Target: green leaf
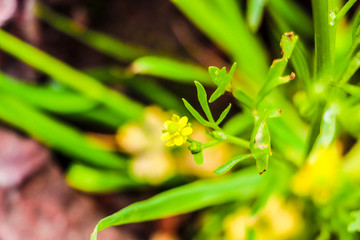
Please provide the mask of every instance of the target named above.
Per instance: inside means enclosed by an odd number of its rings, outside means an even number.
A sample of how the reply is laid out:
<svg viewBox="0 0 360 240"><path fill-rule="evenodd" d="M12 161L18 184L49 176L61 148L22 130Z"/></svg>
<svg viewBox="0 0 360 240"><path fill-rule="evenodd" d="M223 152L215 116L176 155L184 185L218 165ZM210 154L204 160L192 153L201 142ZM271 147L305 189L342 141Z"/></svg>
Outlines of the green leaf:
<svg viewBox="0 0 360 240"><path fill-rule="evenodd" d="M194 160L197 165L202 165L204 161L203 153L201 150L199 153L193 154Z"/></svg>
<svg viewBox="0 0 360 240"><path fill-rule="evenodd" d="M182 101L183 99L184 104L187 109L193 116L198 122L205 126L211 127L211 124L207 121L192 107L190 103L188 103L183 97Z"/></svg>
<svg viewBox="0 0 360 240"><path fill-rule="evenodd" d="M213 123L214 121L210 108L209 108L207 96L205 89L202 85L202 84L197 81L195 81L195 83L197 90L198 99L203 110L207 117L209 121Z"/></svg>
<svg viewBox="0 0 360 240"><path fill-rule="evenodd" d="M17 80L0 72L0 90L17 97L36 106L53 112L65 114L76 113L88 111L94 108L98 105L98 103L86 97L73 92L66 89L55 89L50 86L41 87L24 83L23 81Z"/></svg>
<svg viewBox="0 0 360 240"><path fill-rule="evenodd" d="M223 174L227 172L239 162L249 158L253 157L253 154L248 154L244 155L240 155L233 158L225 163L219 167L213 172L218 175L219 175Z"/></svg>
<svg viewBox="0 0 360 240"><path fill-rule="evenodd" d="M226 117L230 110L232 105L231 106L231 102L226 109L222 112L219 118L216 122L216 125L219 125L225 118Z"/></svg>
<svg viewBox="0 0 360 240"><path fill-rule="evenodd" d="M20 101L1 92L0 97L0 119L20 129L49 146L68 155L78 159L91 165L114 169L125 170L127 166L126 163L126 159L107 151L102 150L96 145L91 142L79 131L50 117Z"/></svg>
<svg viewBox="0 0 360 240"><path fill-rule="evenodd" d="M283 34L280 42L280 46L282 50L282 54L283 58L289 59L292 53L296 43L298 39L298 36L294 35L294 33L290 32L291 33L287 33Z"/></svg>
<svg viewBox="0 0 360 240"><path fill-rule="evenodd" d="M127 175L122 172L110 170L99 169L88 166L78 163L72 163L68 169L66 175L66 180L69 185L74 188L81 191L88 193L104 194L108 193L112 193L120 190L138 187L142 185L141 184L132 179Z"/></svg>
<svg viewBox="0 0 360 240"><path fill-rule="evenodd" d="M296 74L292 73L291 75L282 77L282 75L288 63L288 59L291 55L296 42L299 36L295 36L292 32L283 34L280 45L282 50L283 57L280 59L275 59L272 64L269 71L267 78L264 84L260 90L258 94L256 102L257 107L263 99L276 87L282 84L284 84L294 79Z"/></svg>
<svg viewBox="0 0 360 240"><path fill-rule="evenodd" d="M358 99L360 98L360 86L348 84L344 84L341 88L346 92L354 97Z"/></svg>
<svg viewBox="0 0 360 240"><path fill-rule="evenodd" d="M360 210L352 212L352 214L351 214L355 220L348 225L348 231L351 232L360 232Z"/></svg>
<svg viewBox="0 0 360 240"><path fill-rule="evenodd" d="M255 175L253 167L239 171L238 173L219 178L213 179L202 180L172 189L159 194L147 200L135 203L129 206L124 208L118 212L101 220L95 228L91 240L97 239L97 232L112 226L120 225L157 219L176 215L186 213L207 207L233 201L240 201L244 199L248 199L256 193L261 183L262 179Z"/></svg>
<svg viewBox="0 0 360 240"><path fill-rule="evenodd" d="M214 92L210 98L209 102L211 103L213 102L218 98L225 93L227 87L230 83L232 79L232 77L236 69L237 63L236 65L236 61L232 66L229 72L230 73L226 73L226 69L224 66L221 70L216 67L209 67L209 74L213 82L218 86L215 92Z"/></svg>
<svg viewBox="0 0 360 240"><path fill-rule="evenodd" d="M38 49L15 37L1 29L0 30L0 49L1 49L33 67L47 74L57 81L68 87L77 91L88 97L105 105L121 116L134 120L138 120L142 118L144 110L143 106L137 102L132 100L118 92L108 88L97 80L78 70L77 70L46 53Z"/></svg>
<svg viewBox="0 0 360 240"><path fill-rule="evenodd" d="M191 63L183 62L171 58L158 56L146 56L137 59L131 64L130 69L133 73L152 76L159 77L179 82L186 83L193 83L194 79L204 84L211 85L211 82L208 74L204 68L195 64Z"/></svg>
<svg viewBox="0 0 360 240"><path fill-rule="evenodd" d="M338 109L337 108L337 104L333 103L334 104L328 104L325 108L322 117L320 127L320 132L318 136L314 145L314 148L325 147L325 148L329 146L334 140L336 135L337 121L336 117Z"/></svg>
<svg viewBox="0 0 360 240"><path fill-rule="evenodd" d="M233 91L233 96L243 104L251 110L255 108L254 103L254 102L246 93L239 89L237 89Z"/></svg>
<svg viewBox="0 0 360 240"><path fill-rule="evenodd" d="M359 38L360 30L360 11L358 11L355 19L353 23L352 33L352 37L353 43L356 43Z"/></svg>
<svg viewBox="0 0 360 240"><path fill-rule="evenodd" d="M342 76L340 80L340 84L344 84L347 83L356 72L359 69L360 65L360 52L358 52L351 60L347 68Z"/></svg>
<svg viewBox="0 0 360 240"><path fill-rule="evenodd" d="M261 21L263 17L264 8L267 1L268 0L247 0L248 3L246 11L246 19L250 29L252 32L256 32L258 29L260 25Z"/></svg>
<svg viewBox="0 0 360 240"><path fill-rule="evenodd" d="M267 114L266 108L259 118L256 122L251 136L250 145L250 150L252 154L253 154L256 161L256 163L257 169L260 175L266 171L267 170L269 157L271 153L271 148L270 135L269 130L265 121L268 113Z"/></svg>

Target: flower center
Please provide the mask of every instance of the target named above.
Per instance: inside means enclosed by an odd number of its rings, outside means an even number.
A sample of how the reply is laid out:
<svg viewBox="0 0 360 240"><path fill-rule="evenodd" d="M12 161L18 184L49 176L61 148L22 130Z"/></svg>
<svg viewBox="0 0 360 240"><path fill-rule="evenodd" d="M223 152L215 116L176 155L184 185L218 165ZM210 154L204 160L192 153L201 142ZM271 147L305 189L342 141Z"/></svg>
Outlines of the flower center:
<svg viewBox="0 0 360 240"><path fill-rule="evenodd" d="M170 134L173 134L177 132L179 128L178 124L174 123L173 123L169 124L169 125L167 129Z"/></svg>

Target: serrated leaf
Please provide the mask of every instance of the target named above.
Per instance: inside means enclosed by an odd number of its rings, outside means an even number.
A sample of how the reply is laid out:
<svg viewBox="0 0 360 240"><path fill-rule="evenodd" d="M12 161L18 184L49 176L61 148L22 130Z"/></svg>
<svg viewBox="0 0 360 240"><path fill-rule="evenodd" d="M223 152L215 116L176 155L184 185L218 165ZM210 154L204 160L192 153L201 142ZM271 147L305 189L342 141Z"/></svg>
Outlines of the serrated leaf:
<svg viewBox="0 0 360 240"><path fill-rule="evenodd" d="M267 78L264 84L260 90L258 94L256 102L257 107L263 99L276 87L282 84L289 82L295 78L295 73L292 73L288 76L282 76L283 73L286 67L288 62L288 58L290 58L298 37L292 33L285 33L282 37L280 45L282 50L283 57L280 59L275 59L272 64L269 71Z"/></svg>
<svg viewBox="0 0 360 240"><path fill-rule="evenodd" d="M202 165L204 161L203 154L203 153L201 150L199 153L193 154L194 160L197 165Z"/></svg>
<svg viewBox="0 0 360 240"><path fill-rule="evenodd" d="M233 96L243 104L249 108L250 109L254 109L255 105L254 107L254 103L253 101L246 93L239 89L237 89L233 91Z"/></svg>
<svg viewBox="0 0 360 240"><path fill-rule="evenodd" d="M282 51L283 58L287 58L286 59L290 58L291 55L296 43L298 39L298 36L294 35L294 33L292 32L288 33L283 34L280 42L280 46L282 50Z"/></svg>
<svg viewBox="0 0 360 240"><path fill-rule="evenodd" d="M356 232L356 231L360 232L360 210L356 211L351 213L351 215L356 219L348 225L348 231L351 232Z"/></svg>
<svg viewBox="0 0 360 240"><path fill-rule="evenodd" d="M183 99L184 104L187 109L199 123L203 124L202 125L210 127L212 125L207 121L192 107L190 103L188 103L183 97L182 101Z"/></svg>
<svg viewBox="0 0 360 240"><path fill-rule="evenodd" d="M209 121L211 122L215 122L212 115L210 108L209 108L207 96L205 88L202 85L202 84L197 81L193 82L195 83L197 90L198 99L201 106Z"/></svg>
<svg viewBox="0 0 360 240"><path fill-rule="evenodd" d="M254 156L251 154L246 154L244 155L240 155L235 157L223 164L214 171L215 174L219 175L223 174L227 172L239 162L252 157Z"/></svg>
<svg viewBox="0 0 360 240"><path fill-rule="evenodd" d="M227 87L230 83L232 79L232 77L236 69L237 63L236 65L236 61L232 66L229 72L230 73L226 73L226 69L224 66L221 70L216 67L209 67L209 72L210 76L213 81L218 87L215 92L211 95L209 102L211 103L215 101L218 98L225 93Z"/></svg>
<svg viewBox="0 0 360 240"><path fill-rule="evenodd" d="M225 118L229 112L231 108L232 104L230 103L226 109L222 112L219 118L216 122L216 125L219 125Z"/></svg>

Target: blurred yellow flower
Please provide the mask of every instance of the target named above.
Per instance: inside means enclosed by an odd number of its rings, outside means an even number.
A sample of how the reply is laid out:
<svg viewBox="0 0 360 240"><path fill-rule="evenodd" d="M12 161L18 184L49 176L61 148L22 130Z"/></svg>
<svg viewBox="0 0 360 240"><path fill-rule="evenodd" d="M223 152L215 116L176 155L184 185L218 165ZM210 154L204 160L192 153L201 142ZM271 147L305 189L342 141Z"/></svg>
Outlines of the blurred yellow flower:
<svg viewBox="0 0 360 240"><path fill-rule="evenodd" d="M342 148L341 144L339 142L333 144L326 148L318 148L311 153L307 162L293 178L291 184L292 191L299 196L306 196L311 197L314 202L318 204L323 204L327 203L336 191L340 181L341 166Z"/></svg>
<svg viewBox="0 0 360 240"><path fill-rule="evenodd" d="M268 201L265 207L256 215L252 216L249 208L243 207L233 214L230 215L225 218L224 225L225 235L227 240L246 240L247 230L252 229L256 231L256 240L280 240L293 239L299 236L304 225L298 205L294 202L291 201L285 202L281 196L273 196Z"/></svg>
<svg viewBox="0 0 360 240"><path fill-rule="evenodd" d="M188 136L192 134L193 131L189 122L188 124L188 118L185 116L180 118L177 114L173 114L170 120L165 121L164 125L165 131L164 129L163 134L161 137L162 140L167 141L166 146L175 146L173 145L179 146L183 145L186 141Z"/></svg>

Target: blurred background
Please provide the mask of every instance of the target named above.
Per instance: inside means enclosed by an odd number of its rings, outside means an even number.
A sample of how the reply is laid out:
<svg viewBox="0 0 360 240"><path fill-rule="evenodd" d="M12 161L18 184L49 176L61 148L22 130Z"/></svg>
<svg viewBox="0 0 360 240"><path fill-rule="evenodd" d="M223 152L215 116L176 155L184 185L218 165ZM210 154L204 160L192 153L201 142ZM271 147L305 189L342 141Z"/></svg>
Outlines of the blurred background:
<svg viewBox="0 0 360 240"><path fill-rule="evenodd" d="M245 20L237 22L219 8L210 13L208 9L195 6L192 11L185 9L178 1L140 0L105 1L91 0L0 0L0 240L89 239L91 232L99 220L135 202L150 198L160 192L200 179L212 179L216 168L244 150L228 143L222 143L204 152L204 165L196 165L190 152L185 147L167 148L160 139L164 123L173 113L189 116L194 130L192 138L204 142L211 140L204 127L191 118L180 98L185 98L200 110L194 80L201 82L209 94L215 89L207 72L208 66L231 67L235 59L241 66L237 77L244 90L255 91L273 59L281 57L279 43L282 33L292 30L299 35L311 66L314 46L311 1L272 0L265 9L265 1L237 1L238 5L234 12L240 12ZM344 134L325 151L318 154L316 165L301 165L299 160L311 117L307 113L304 94L295 94L298 89L305 89L311 73L305 71L288 87L281 89L297 117L284 115L295 134L285 127L275 132L275 147L290 164L276 171L281 177L271 175L267 180L277 183L272 188L265 184L241 195L237 201L178 216L142 223L135 223L108 229L99 233L99 239L141 239L164 240L187 239L245 239L247 226L257 230L257 239L358 239L356 233L348 233L347 225L352 219L349 212L358 209L358 173L351 163L347 167L355 180L343 181L338 170L345 152L355 144L357 137ZM228 133L249 137L253 126L251 114L242 108L229 93L211 105L212 113L217 117L230 102L233 106L223 127ZM256 205L261 194L269 194L255 219L250 206ZM340 35L337 52L344 52L351 39ZM246 160L236 169L241 171L254 163ZM349 31L347 23L342 23L340 33ZM357 159L359 149L348 158ZM330 220L338 208L338 219ZM357 129L354 122L352 130Z"/></svg>

